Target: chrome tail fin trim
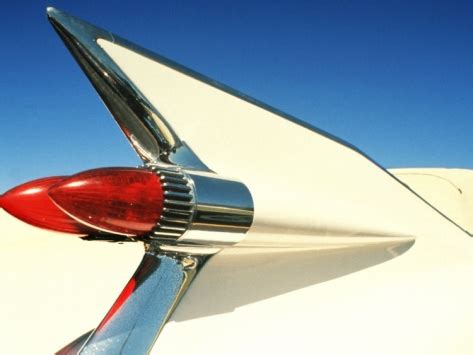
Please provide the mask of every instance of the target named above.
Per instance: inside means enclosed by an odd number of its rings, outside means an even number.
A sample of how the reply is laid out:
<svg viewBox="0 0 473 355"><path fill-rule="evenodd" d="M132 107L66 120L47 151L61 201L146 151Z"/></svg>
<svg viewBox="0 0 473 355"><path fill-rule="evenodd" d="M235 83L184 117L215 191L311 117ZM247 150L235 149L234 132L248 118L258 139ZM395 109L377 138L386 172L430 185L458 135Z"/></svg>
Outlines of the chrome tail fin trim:
<svg viewBox="0 0 473 355"><path fill-rule="evenodd" d="M87 22L51 7L46 10L48 18L54 28L85 73L133 147L144 163L152 163L163 162L180 165L184 167L200 170L209 171L207 167L177 135L167 121L136 87L116 64L97 43L97 39L104 39L116 43L127 43L116 36Z"/></svg>
<svg viewBox="0 0 473 355"><path fill-rule="evenodd" d="M193 280L208 259L211 255L192 255L181 253L173 253L165 252L155 246L149 247L136 271L98 327L86 339L85 335L77 339L57 353L62 355L71 354L94 354L98 353L115 354L145 354L149 352L162 329L170 317Z"/></svg>

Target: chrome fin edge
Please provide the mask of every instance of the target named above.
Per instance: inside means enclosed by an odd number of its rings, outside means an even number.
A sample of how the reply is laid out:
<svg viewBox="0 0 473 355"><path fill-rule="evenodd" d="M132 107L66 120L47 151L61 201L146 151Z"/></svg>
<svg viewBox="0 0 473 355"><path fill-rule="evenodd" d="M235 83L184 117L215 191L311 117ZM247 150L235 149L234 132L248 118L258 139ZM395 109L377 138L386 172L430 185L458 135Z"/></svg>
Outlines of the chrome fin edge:
<svg viewBox="0 0 473 355"><path fill-rule="evenodd" d="M145 164L154 164L160 162L179 165L191 169L206 171L211 171L195 154L185 142L181 141L168 122L129 79L126 75L97 43L97 39L104 39L116 43L116 36L87 22L51 7L46 10L49 21L80 66L98 93L134 149Z"/></svg>

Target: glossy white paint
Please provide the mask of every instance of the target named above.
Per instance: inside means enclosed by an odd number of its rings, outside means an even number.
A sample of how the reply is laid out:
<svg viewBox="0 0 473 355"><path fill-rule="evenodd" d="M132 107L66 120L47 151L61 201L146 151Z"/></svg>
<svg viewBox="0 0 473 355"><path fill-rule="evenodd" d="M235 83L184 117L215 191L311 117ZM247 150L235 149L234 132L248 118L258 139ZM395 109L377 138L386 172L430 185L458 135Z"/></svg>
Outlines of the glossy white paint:
<svg viewBox="0 0 473 355"><path fill-rule="evenodd" d="M360 154L321 135L229 94L109 42L99 40L100 44L207 165L220 174L241 179L251 190L255 204L255 222L246 239L235 248L228 249L213 257L196 279L159 338L152 352L158 354L261 353L284 354L295 352L299 354L419 354L472 353L473 291L469 281L473 272L473 248L471 238L383 170ZM88 242L26 226L0 211L0 222L2 226L1 269L8 286L0 295L0 307L8 322L2 322L2 334L6 335L1 348L4 353L50 353L96 325L133 272L142 254L140 244L115 245L101 242ZM272 244L275 248L254 248Z"/></svg>
<svg viewBox="0 0 473 355"><path fill-rule="evenodd" d="M122 245L103 242L85 242L74 236L44 230L30 226L14 218L0 208L0 272L2 283L0 295L0 329L1 337L0 354L52 354L80 335L97 326L131 276L143 255L143 246L138 243L129 243Z"/></svg>
<svg viewBox="0 0 473 355"><path fill-rule="evenodd" d="M324 136L183 73L113 43L99 39L98 43L122 69L128 77L167 120L181 137L211 169L224 176L234 177L243 181L249 188L253 196L255 208L254 223L242 245L260 245L272 240L279 245L283 244L293 246L301 240L301 245L338 243L333 237L352 237L353 242L369 243L379 237L412 238L429 232L425 222L437 224L451 235L464 238L462 231L446 222L444 218L424 203L390 175L359 153Z"/></svg>
<svg viewBox="0 0 473 355"><path fill-rule="evenodd" d="M255 222L241 246L267 245L269 240L280 246L301 241L300 246L344 248L321 250L294 250L291 254L264 250L250 254L248 248L228 249L213 258L196 280L159 339L154 352L158 354L173 354L191 348L194 354L261 352L269 353L386 354L472 353L473 345L471 338L473 307L471 303L473 289L468 282L473 271L473 248L471 238L383 170L358 153L336 142L241 99L112 43L100 40L99 43L205 163L217 173L242 179L251 190L255 204ZM397 248L407 249L409 240L416 242L407 252L389 261ZM381 237L393 244L369 246L370 242L380 243Z"/></svg>
<svg viewBox="0 0 473 355"><path fill-rule="evenodd" d="M192 347L193 354L257 352L284 354L294 350L302 354L322 353L335 354L443 354L447 353L468 354L471 350L472 289L468 281L471 274L471 258L459 251L456 239L432 240L420 237L406 253L388 261L404 250L386 245L357 248L319 251L313 250L257 250L243 254L237 249L229 250L213 258L196 280L161 335L153 354L180 354ZM11 354L49 354L98 323L139 262L141 250L137 244L118 245L101 242L83 242L67 235L55 234L25 225L1 211L2 237L0 252L2 276L8 285L0 295L0 308L5 317L2 323L2 351Z"/></svg>
<svg viewBox="0 0 473 355"><path fill-rule="evenodd" d="M392 169L391 172L398 178L414 190L421 196L447 216L471 234L473 234L473 171L464 169L455 169L425 168L423 169L415 168L409 169Z"/></svg>
<svg viewBox="0 0 473 355"><path fill-rule="evenodd" d="M292 254L238 255L235 250L227 250L213 259L191 288L162 334L153 353L158 354L180 353L190 343L194 354L204 354L212 351L233 354L261 352L279 354L294 352L306 354L470 354L473 350L471 336L473 309L471 302L473 290L469 281L473 272L471 238L467 236L461 239L435 232L438 226L427 224L430 233L417 236L414 245L403 254L389 261L388 253L394 250L380 246L319 251L299 251ZM185 334L185 343L178 340ZM210 284L219 285L213 289Z"/></svg>

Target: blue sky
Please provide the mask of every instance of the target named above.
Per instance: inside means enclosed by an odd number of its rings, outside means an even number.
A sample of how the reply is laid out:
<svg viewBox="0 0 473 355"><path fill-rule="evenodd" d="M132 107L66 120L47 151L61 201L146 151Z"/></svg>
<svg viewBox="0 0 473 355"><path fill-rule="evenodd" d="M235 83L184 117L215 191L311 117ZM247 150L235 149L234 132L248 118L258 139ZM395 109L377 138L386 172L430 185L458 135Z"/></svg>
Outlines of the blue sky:
<svg viewBox="0 0 473 355"><path fill-rule="evenodd" d="M0 14L0 65L3 69L0 84L0 192L25 181L44 176L68 174L99 166L136 165L140 162L94 91L46 19L45 7L51 5L87 20L306 121L355 145L385 167L435 166L473 168L473 2L357 1L171 1L127 1L117 2L95 1L32 1L28 4L11 2Z"/></svg>

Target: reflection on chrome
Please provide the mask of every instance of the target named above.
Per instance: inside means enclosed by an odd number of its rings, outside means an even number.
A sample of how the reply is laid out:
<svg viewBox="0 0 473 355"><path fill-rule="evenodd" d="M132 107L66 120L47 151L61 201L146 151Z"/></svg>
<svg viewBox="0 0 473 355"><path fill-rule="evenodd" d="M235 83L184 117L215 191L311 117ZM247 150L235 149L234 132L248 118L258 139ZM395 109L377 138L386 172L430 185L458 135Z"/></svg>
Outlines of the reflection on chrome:
<svg viewBox="0 0 473 355"><path fill-rule="evenodd" d="M100 324L88 337L82 336L61 350L57 354L94 354L98 353L117 354L143 354L148 353L160 332L198 271L204 264L209 256L190 256L185 254L171 253L164 253L156 248L149 248L137 270Z"/></svg>
<svg viewBox="0 0 473 355"><path fill-rule="evenodd" d="M84 71L139 156L146 163L164 162L200 170L209 171L208 167L198 158L186 144L182 142L165 119L129 79L97 43L97 39L103 39L128 46L128 42L108 32L79 19L52 8L48 8L47 12L49 20L63 41Z"/></svg>

